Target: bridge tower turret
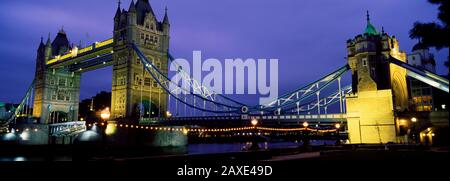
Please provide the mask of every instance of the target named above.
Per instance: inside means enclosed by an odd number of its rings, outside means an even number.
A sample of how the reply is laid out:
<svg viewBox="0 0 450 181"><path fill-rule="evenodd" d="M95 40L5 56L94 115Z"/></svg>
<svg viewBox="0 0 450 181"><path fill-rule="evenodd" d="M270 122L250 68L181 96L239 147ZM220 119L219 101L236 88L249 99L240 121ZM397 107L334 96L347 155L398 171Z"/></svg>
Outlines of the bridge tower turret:
<svg viewBox="0 0 450 181"><path fill-rule="evenodd" d="M39 118L38 123L43 124L62 123L60 122L78 121L78 116L79 90L80 74L76 73L70 71L66 65L58 68L47 68L46 66L48 61L58 57L67 53L71 50L71 47L64 29L60 29L57 35L53 41L50 40L50 34L45 45L41 41L38 52L36 61L35 84L35 93L33 109L33 117Z"/></svg>
<svg viewBox="0 0 450 181"><path fill-rule="evenodd" d="M128 118L133 120L137 120L136 118L153 116L152 117L162 116L166 115L167 94L163 90L151 76L150 74L145 71L143 66L132 47L132 43L136 44L139 48L153 63L159 69L167 75L169 36L168 19L166 14L166 23L157 20L148 0L139 0L135 3L131 1L128 11L123 10L119 13L120 10L116 13L114 31L114 42L112 94L111 111L113 118Z"/></svg>
<svg viewBox="0 0 450 181"><path fill-rule="evenodd" d="M395 36L390 36L382 30L380 34L371 23L367 12L367 23L365 32L347 41L348 60L352 73L352 86L353 94L347 95L347 116L349 132L349 138L351 143L384 143L396 141L396 112L403 111L408 108L408 93L406 83L406 70L388 62L391 57L406 62L406 54L399 50L399 44Z"/></svg>

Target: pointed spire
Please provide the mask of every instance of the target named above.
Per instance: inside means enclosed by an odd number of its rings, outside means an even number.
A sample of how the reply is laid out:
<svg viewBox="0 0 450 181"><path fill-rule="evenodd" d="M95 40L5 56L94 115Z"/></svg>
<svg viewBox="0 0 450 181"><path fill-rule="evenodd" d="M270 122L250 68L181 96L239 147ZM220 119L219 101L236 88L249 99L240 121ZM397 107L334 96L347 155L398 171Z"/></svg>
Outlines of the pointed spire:
<svg viewBox="0 0 450 181"><path fill-rule="evenodd" d="M115 18L119 18L121 14L121 7L120 6L121 2L122 1L118 0L118 7L116 11L116 13L114 17Z"/></svg>
<svg viewBox="0 0 450 181"><path fill-rule="evenodd" d="M369 11L366 11L367 24L365 30L365 32L364 33L368 35L378 35L378 33L374 26L370 23Z"/></svg>
<svg viewBox="0 0 450 181"><path fill-rule="evenodd" d="M40 41L39 45L38 50L42 50L45 46L43 42L43 37L42 35Z"/></svg>
<svg viewBox="0 0 450 181"><path fill-rule="evenodd" d="M58 34L66 34L64 30L64 25L62 25L60 30L59 30Z"/></svg>
<svg viewBox="0 0 450 181"><path fill-rule="evenodd" d="M45 59L47 60L51 57L52 51L52 47L50 37L50 33L48 33L48 37L47 41L45 45L45 52L44 56L45 54Z"/></svg>
<svg viewBox="0 0 450 181"><path fill-rule="evenodd" d="M370 22L370 17L368 9L366 12L366 17L368 25Z"/></svg>
<svg viewBox="0 0 450 181"><path fill-rule="evenodd" d="M46 44L46 46L51 46L50 32L49 34L48 32L48 38Z"/></svg>
<svg viewBox="0 0 450 181"><path fill-rule="evenodd" d="M384 27L383 25L382 28L382 34L385 34Z"/></svg>
<svg viewBox="0 0 450 181"><path fill-rule="evenodd" d="M165 8L165 14L163 20L163 24L169 24L169 21L167 13L167 5Z"/></svg>
<svg viewBox="0 0 450 181"><path fill-rule="evenodd" d="M136 8L135 5L134 0L132 0L130 4L130 6L128 12L136 12Z"/></svg>

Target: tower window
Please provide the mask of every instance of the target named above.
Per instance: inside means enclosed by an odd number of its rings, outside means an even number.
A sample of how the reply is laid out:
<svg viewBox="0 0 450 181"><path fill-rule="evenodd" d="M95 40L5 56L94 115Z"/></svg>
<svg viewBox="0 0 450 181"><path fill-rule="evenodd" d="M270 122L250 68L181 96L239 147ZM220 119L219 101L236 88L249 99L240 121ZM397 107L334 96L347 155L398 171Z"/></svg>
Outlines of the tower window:
<svg viewBox="0 0 450 181"><path fill-rule="evenodd" d="M147 77L144 79L144 85L146 86L150 86L151 82L151 79Z"/></svg>
<svg viewBox="0 0 450 181"><path fill-rule="evenodd" d="M156 65L158 69L161 69L161 62L157 61L159 62L156 62Z"/></svg>
<svg viewBox="0 0 450 181"><path fill-rule="evenodd" d="M141 64L140 58L138 57L137 56L136 63L137 64Z"/></svg>
<svg viewBox="0 0 450 181"><path fill-rule="evenodd" d="M66 86L66 79L64 78L60 78L59 81L58 85L61 86Z"/></svg>
<svg viewBox="0 0 450 181"><path fill-rule="evenodd" d="M63 91L58 91L57 96L57 100L65 100L65 92Z"/></svg>
<svg viewBox="0 0 450 181"><path fill-rule="evenodd" d="M67 101L70 101L71 95L70 97L70 93L68 93L65 97L66 102Z"/></svg>
<svg viewBox="0 0 450 181"><path fill-rule="evenodd" d="M363 66L367 66L367 58L363 58L362 61Z"/></svg>
<svg viewBox="0 0 450 181"><path fill-rule="evenodd" d="M52 100L56 100L57 96L55 91L53 91L51 98Z"/></svg>

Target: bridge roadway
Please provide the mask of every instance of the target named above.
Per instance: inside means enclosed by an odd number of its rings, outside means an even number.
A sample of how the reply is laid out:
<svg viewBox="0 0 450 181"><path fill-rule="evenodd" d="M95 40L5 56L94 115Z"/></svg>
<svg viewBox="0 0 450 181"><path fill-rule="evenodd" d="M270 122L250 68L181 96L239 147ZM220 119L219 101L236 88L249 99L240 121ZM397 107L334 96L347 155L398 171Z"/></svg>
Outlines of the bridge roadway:
<svg viewBox="0 0 450 181"><path fill-rule="evenodd" d="M304 122L308 122L309 125L313 125L318 124L321 126L333 126L337 123L346 123L346 114L321 114L319 115L316 114L312 115L271 115L265 116L257 115L223 116L215 116L193 117L182 117L160 118L144 118L140 120L139 125L160 125L173 126L194 125L208 127L242 126L251 126L251 120L255 119L258 120L258 125L260 126L277 127L281 126L286 127L296 127L301 126Z"/></svg>

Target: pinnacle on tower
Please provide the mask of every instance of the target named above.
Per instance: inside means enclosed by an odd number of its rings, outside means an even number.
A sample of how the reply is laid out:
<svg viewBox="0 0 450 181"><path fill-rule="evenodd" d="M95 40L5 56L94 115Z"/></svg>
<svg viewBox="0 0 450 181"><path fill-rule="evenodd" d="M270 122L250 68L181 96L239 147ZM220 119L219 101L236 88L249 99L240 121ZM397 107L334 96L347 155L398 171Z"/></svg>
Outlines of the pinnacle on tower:
<svg viewBox="0 0 450 181"><path fill-rule="evenodd" d="M58 33L58 34L62 33L60 34L66 34L64 30L64 25L62 25L61 28Z"/></svg>
<svg viewBox="0 0 450 181"><path fill-rule="evenodd" d="M169 24L169 21L167 13L167 5L165 8L165 14L163 20L163 24Z"/></svg>
<svg viewBox="0 0 450 181"><path fill-rule="evenodd" d="M135 5L134 0L132 0L129 7L128 12L136 12L136 8Z"/></svg>
<svg viewBox="0 0 450 181"><path fill-rule="evenodd" d="M49 34L48 32L48 38L46 44L46 46L51 46L50 32Z"/></svg>
<svg viewBox="0 0 450 181"><path fill-rule="evenodd" d="M367 9L366 14L367 23L370 23L370 18L369 11Z"/></svg>
<svg viewBox="0 0 450 181"><path fill-rule="evenodd" d="M366 11L366 15L367 23L365 30L365 32L364 33L368 35L378 35L378 33L374 26L370 23L370 20L369 11Z"/></svg>
<svg viewBox="0 0 450 181"><path fill-rule="evenodd" d="M119 0L118 3L118 7L116 11L116 13L114 17L115 18L119 18L121 14L121 9L120 4L121 6L121 1Z"/></svg>
<svg viewBox="0 0 450 181"><path fill-rule="evenodd" d="M41 35L41 37L38 49L40 51L44 49L45 48L45 44L43 42L43 38Z"/></svg>

